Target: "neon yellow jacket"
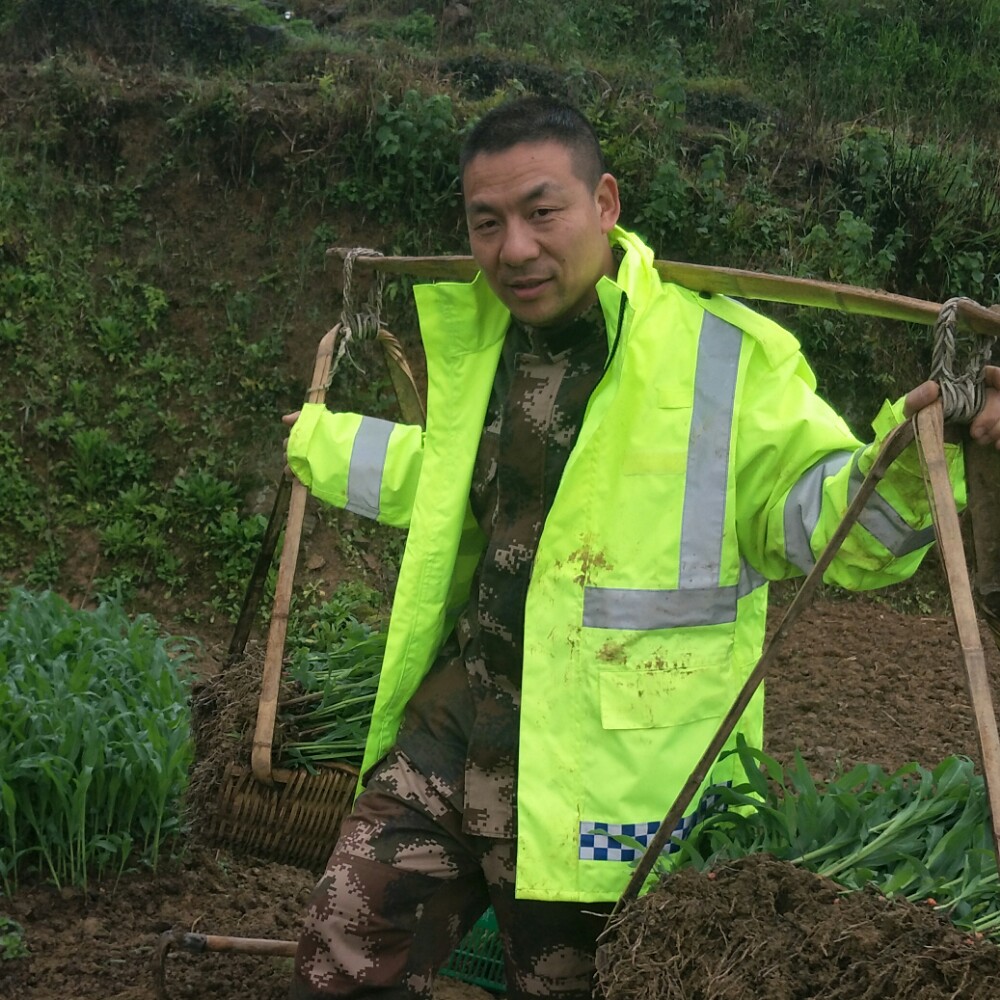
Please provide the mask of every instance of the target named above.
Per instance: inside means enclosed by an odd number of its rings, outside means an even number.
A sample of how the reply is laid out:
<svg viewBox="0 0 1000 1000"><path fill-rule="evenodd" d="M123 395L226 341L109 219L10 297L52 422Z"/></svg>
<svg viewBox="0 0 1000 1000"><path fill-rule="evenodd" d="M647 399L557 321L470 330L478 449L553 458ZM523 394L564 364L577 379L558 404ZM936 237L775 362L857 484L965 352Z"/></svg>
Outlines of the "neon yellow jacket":
<svg viewBox="0 0 1000 1000"><path fill-rule="evenodd" d="M700 295L659 280L650 250L636 236L617 228L610 236L626 250L616 279L602 278L597 288L611 342L618 338L610 366L593 395L542 533L527 596L517 799L518 837L517 894L526 898L588 901L616 899L627 881L635 841L648 841L715 732L762 650L769 580L808 572L901 412L888 403L875 422L877 442L865 448L814 391L815 379L791 334L730 298ZM408 530L364 767L376 762L393 743L405 707L464 603L484 541L468 507L471 476L490 390L509 316L480 275L474 282L417 286L415 290L428 361L427 430L307 405L293 431L287 456L293 470L318 498ZM851 590L882 586L912 574L933 536L917 458L909 453L895 463L825 578ZM752 746L763 744L763 693L759 691L737 729ZM734 757L715 765L711 781L739 780ZM953 474L961 481L959 449L952 449Z"/></svg>

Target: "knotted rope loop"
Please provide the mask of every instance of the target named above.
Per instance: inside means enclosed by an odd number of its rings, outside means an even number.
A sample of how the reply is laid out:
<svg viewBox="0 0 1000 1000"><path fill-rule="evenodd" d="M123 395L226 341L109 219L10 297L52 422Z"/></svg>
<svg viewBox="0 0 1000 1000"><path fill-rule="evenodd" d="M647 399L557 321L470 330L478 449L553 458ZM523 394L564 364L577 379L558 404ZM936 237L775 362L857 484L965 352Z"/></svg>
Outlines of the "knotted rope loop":
<svg viewBox="0 0 1000 1000"><path fill-rule="evenodd" d="M329 376L331 380L341 360L347 353L353 339L375 339L382 325L381 316L385 275L381 272L376 273L363 305L355 300L356 291L354 287L354 264L358 257L383 257L380 251L362 247L354 247L344 252L343 275L343 300L340 322L342 332L336 355L332 362Z"/></svg>
<svg viewBox="0 0 1000 1000"><path fill-rule="evenodd" d="M380 271L376 274L363 305L356 302L353 281L354 263L359 256L372 257L382 257L380 252L369 248L355 247L346 251L343 264L344 280L341 320L342 327L348 335L362 339L375 338L381 325L382 302L385 277Z"/></svg>
<svg viewBox="0 0 1000 1000"><path fill-rule="evenodd" d="M989 361L995 337L976 337L976 349L971 353L965 371L956 374L956 350L960 303L971 300L956 297L948 300L942 306L935 324L931 374L931 378L939 382L945 420L968 425L982 408L985 400L984 367Z"/></svg>

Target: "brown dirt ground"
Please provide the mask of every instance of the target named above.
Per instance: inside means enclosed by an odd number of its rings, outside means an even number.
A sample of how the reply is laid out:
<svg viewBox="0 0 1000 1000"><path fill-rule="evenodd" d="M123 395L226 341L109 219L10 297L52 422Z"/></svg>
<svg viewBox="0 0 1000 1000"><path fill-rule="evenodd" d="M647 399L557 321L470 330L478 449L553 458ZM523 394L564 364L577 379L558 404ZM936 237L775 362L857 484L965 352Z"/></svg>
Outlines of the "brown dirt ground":
<svg viewBox="0 0 1000 1000"><path fill-rule="evenodd" d="M725 934L744 951L729 961L752 971L749 976L719 978L721 966L686 968L679 992L668 991L669 976L635 993L620 985L612 997L697 997L703 1000L891 997L884 968L921 971L908 979L910 996L926 999L1000 997L1000 949L953 932L931 913L862 893L834 905L835 891L812 875L800 882L784 868L732 867L711 880L691 875L676 883L675 896L659 901L671 925L685 928L684 953L703 947L715 955ZM769 684L768 751L787 761L797 747L819 777L837 765L867 760L890 768L915 759L929 766L953 752L979 758L953 625L947 616L902 614L869 599L817 603L796 623ZM31 957L0 965L0 997L10 1000L148 1000L154 996L150 965L159 934L170 927L233 936L293 938L314 872L219 850L200 849L155 874L138 872L82 890L25 885L2 909L24 926ZM165 967L171 998L274 999L285 996L289 960L225 954L198 956L172 952ZM442 981L440 995L457 1000L483 996L467 984ZM991 674L998 677L996 650L987 639ZM960 985L949 969L967 977Z"/></svg>

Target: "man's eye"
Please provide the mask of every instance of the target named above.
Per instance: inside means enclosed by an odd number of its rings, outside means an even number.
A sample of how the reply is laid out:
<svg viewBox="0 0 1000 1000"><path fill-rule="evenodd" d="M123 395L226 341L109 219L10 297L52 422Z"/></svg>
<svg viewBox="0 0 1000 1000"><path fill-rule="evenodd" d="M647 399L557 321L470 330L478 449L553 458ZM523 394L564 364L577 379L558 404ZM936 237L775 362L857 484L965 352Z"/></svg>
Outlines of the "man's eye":
<svg viewBox="0 0 1000 1000"><path fill-rule="evenodd" d="M554 209L548 208L536 208L533 212L533 217L538 218L542 218L546 217L550 215L554 212Z"/></svg>
<svg viewBox="0 0 1000 1000"><path fill-rule="evenodd" d="M484 233L489 232L496 228L496 224L495 220L484 220L474 225L474 230L478 233Z"/></svg>

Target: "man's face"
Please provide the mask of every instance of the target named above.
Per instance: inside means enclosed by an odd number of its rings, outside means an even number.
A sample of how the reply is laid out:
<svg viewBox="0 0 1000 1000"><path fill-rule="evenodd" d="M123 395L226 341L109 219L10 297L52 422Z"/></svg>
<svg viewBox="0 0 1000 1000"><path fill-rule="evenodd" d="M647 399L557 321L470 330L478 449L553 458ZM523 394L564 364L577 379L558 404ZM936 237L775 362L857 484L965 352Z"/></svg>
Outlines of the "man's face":
<svg viewBox="0 0 1000 1000"><path fill-rule="evenodd" d="M595 286L601 275L614 273L614 259L606 237L621 213L617 185L611 174L604 174L594 189L575 172L572 151L557 141L521 143L499 153L481 153L467 163L462 181L472 254L494 292L516 318L532 326L548 326L571 319L586 309L596 298Z"/></svg>

